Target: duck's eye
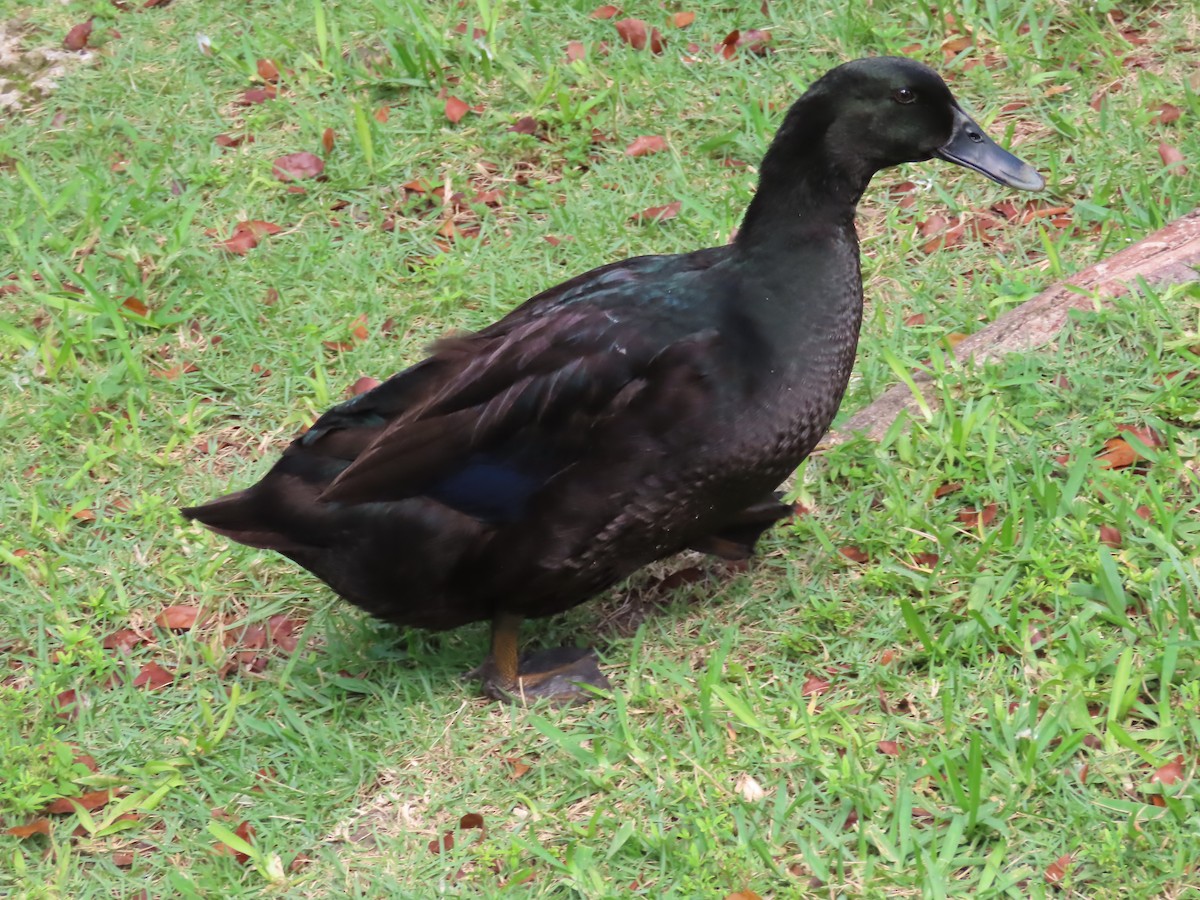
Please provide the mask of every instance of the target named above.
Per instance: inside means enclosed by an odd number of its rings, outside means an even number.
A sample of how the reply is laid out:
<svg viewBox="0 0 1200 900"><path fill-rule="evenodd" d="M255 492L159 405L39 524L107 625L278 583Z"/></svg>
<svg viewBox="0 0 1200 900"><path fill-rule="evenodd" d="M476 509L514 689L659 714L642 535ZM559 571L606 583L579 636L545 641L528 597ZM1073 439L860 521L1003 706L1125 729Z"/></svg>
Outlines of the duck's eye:
<svg viewBox="0 0 1200 900"><path fill-rule="evenodd" d="M903 104L911 104L917 100L917 94L912 88L902 87L892 91L892 98L897 102Z"/></svg>

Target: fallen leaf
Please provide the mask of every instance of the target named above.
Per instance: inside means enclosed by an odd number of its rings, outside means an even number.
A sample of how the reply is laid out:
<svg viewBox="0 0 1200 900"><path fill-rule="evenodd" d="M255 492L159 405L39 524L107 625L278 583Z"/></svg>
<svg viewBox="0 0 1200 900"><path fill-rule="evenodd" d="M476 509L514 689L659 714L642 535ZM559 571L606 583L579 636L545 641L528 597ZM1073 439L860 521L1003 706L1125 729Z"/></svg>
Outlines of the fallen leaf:
<svg viewBox="0 0 1200 900"><path fill-rule="evenodd" d="M508 132L520 134L535 135L539 127L539 122L534 118L529 116L525 116L518 119L513 125L509 127Z"/></svg>
<svg viewBox="0 0 1200 900"><path fill-rule="evenodd" d="M292 619L285 614L278 614L271 617L268 621L268 628L272 644L289 653L293 652L297 649L298 643L297 632L302 630L304 624Z"/></svg>
<svg viewBox="0 0 1200 900"><path fill-rule="evenodd" d="M71 28L66 35L64 41L64 46L67 50L74 51L79 51L86 48L93 30L93 19L87 21L76 25Z"/></svg>
<svg viewBox="0 0 1200 900"><path fill-rule="evenodd" d="M737 779L735 785L735 790L742 798L748 802L755 803L761 802L766 796L766 792L759 782L748 774L741 774Z"/></svg>
<svg viewBox="0 0 1200 900"><path fill-rule="evenodd" d="M77 717L79 710L79 704L77 693L74 689L68 689L57 694L55 699L56 715L61 718L68 719L73 719Z"/></svg>
<svg viewBox="0 0 1200 900"><path fill-rule="evenodd" d="M802 686L801 692L802 696L820 696L827 692L831 686L831 682L817 676L808 676Z"/></svg>
<svg viewBox="0 0 1200 900"><path fill-rule="evenodd" d="M514 780L521 778L531 770L531 766L518 758L510 757L505 757L503 761L511 766L512 770L510 778Z"/></svg>
<svg viewBox="0 0 1200 900"><path fill-rule="evenodd" d="M877 743L877 750L882 754L895 757L900 755L901 745L894 741L886 740L882 740Z"/></svg>
<svg viewBox="0 0 1200 900"><path fill-rule="evenodd" d="M696 15L694 12L687 12L685 11L672 14L672 24L678 28L684 28L690 25L695 21Z"/></svg>
<svg viewBox="0 0 1200 900"><path fill-rule="evenodd" d="M939 556L934 553L925 551L913 554L912 561L913 565L923 568L932 568L936 566L939 560Z"/></svg>
<svg viewBox="0 0 1200 900"><path fill-rule="evenodd" d="M743 49L752 54L762 56L770 51L769 45L772 40L771 32L765 30L753 29L742 31L734 28L717 46L718 52L726 59L732 59L738 51Z"/></svg>
<svg viewBox="0 0 1200 900"><path fill-rule="evenodd" d="M279 71L277 65L271 60L259 58L256 63L256 69L259 76L263 81L270 83L276 83L279 78Z"/></svg>
<svg viewBox="0 0 1200 900"><path fill-rule="evenodd" d="M637 138L626 147L625 155L631 157L639 157L660 152L666 149L666 140L660 135L645 135Z"/></svg>
<svg viewBox="0 0 1200 900"><path fill-rule="evenodd" d="M460 817L459 828L463 830L472 829L478 829L486 831L483 818L479 813L468 813Z"/></svg>
<svg viewBox="0 0 1200 900"><path fill-rule="evenodd" d="M926 317L924 313L918 313L908 316L903 320L903 324L907 327L912 327L921 326L926 324Z"/></svg>
<svg viewBox="0 0 1200 900"><path fill-rule="evenodd" d="M1058 885L1063 881L1068 869L1073 864L1073 856L1070 854L1064 854L1046 868L1044 875L1046 883L1052 885Z"/></svg>
<svg viewBox="0 0 1200 900"><path fill-rule="evenodd" d="M249 89L243 92L239 101L241 105L257 105L273 99L277 96L277 89L274 85L268 84L261 88Z"/></svg>
<svg viewBox="0 0 1200 900"><path fill-rule="evenodd" d="M213 851L220 855L233 856L236 861L243 864L249 860L249 855L222 842L213 842ZM246 821L242 821L234 830L234 834L249 844L253 844L255 829Z"/></svg>
<svg viewBox="0 0 1200 900"><path fill-rule="evenodd" d="M610 19L620 13L619 8L613 5L602 5L593 10L589 18L600 20Z"/></svg>
<svg viewBox="0 0 1200 900"><path fill-rule="evenodd" d="M133 681L133 687L147 686L150 690L157 690L171 683L174 677L174 673L160 666L157 662L152 661L145 664Z"/></svg>
<svg viewBox="0 0 1200 900"><path fill-rule="evenodd" d="M840 555L854 563L863 564L869 562L869 556L858 547L851 545L847 545L837 549Z"/></svg>
<svg viewBox="0 0 1200 900"><path fill-rule="evenodd" d="M127 297L122 303L122 307L129 310L135 314L144 317L149 316L149 309L141 300L135 297Z"/></svg>
<svg viewBox="0 0 1200 900"><path fill-rule="evenodd" d="M636 223L659 222L676 217L681 209L682 205L681 201L675 201L665 205L648 208L630 217L630 221Z"/></svg>
<svg viewBox="0 0 1200 900"><path fill-rule="evenodd" d="M34 835L42 835L49 836L50 832L50 820L44 817L41 817L27 824L8 828L5 833L12 835L20 839L25 839Z"/></svg>
<svg viewBox="0 0 1200 900"><path fill-rule="evenodd" d="M351 333L354 338L359 341L364 341L370 336L367 327L367 319L366 314L360 314L353 322L351 328Z"/></svg>
<svg viewBox="0 0 1200 900"><path fill-rule="evenodd" d="M1131 445L1122 438L1113 438L1105 441L1105 448L1098 456L1099 464L1102 469L1115 469L1124 468L1132 465L1138 460L1139 456Z"/></svg>
<svg viewBox="0 0 1200 900"><path fill-rule="evenodd" d="M982 510L972 509L964 509L958 513L958 520L968 527L987 526L993 522L997 514L998 508L996 503L986 504Z"/></svg>
<svg viewBox="0 0 1200 900"><path fill-rule="evenodd" d="M1149 521L1153 519L1153 513L1150 507L1146 505L1142 505L1135 510L1135 514L1140 518L1146 521Z"/></svg>
<svg viewBox="0 0 1200 900"><path fill-rule="evenodd" d="M649 42L649 48L652 54L661 55L666 50L666 40L656 26L651 31Z"/></svg>
<svg viewBox="0 0 1200 900"><path fill-rule="evenodd" d="M326 155L329 155L333 149L335 141L335 133L332 128L327 128L324 129L322 136L322 146Z"/></svg>
<svg viewBox="0 0 1200 900"><path fill-rule="evenodd" d="M742 890L726 895L725 900L762 900L761 896L755 892L750 890Z"/></svg>
<svg viewBox="0 0 1200 900"><path fill-rule="evenodd" d="M1182 112L1180 108L1168 102L1164 102L1151 107L1159 112L1151 121L1151 124L1164 125L1173 123L1181 117Z"/></svg>
<svg viewBox="0 0 1200 900"><path fill-rule="evenodd" d="M253 143L255 139L250 135L232 135L223 133L217 135L214 139L214 143L223 148L231 148L239 146L244 143Z"/></svg>
<svg viewBox="0 0 1200 900"><path fill-rule="evenodd" d="M452 850L454 846L454 837L453 832L447 830L441 839L435 838L429 842L428 847L429 851L435 855Z"/></svg>
<svg viewBox="0 0 1200 900"><path fill-rule="evenodd" d="M187 605L173 605L165 608L153 619L158 626L172 630L183 631L191 630L196 621L200 612L198 607Z"/></svg>
<svg viewBox="0 0 1200 900"><path fill-rule="evenodd" d="M445 102L444 113L446 118L452 123L457 124L466 114L470 108L467 103L458 98L453 96L448 96Z"/></svg>
<svg viewBox="0 0 1200 900"><path fill-rule="evenodd" d="M627 18L615 22L615 27L621 39L635 50L642 50L646 48L648 41L648 33L646 21L635 18Z"/></svg>
<svg viewBox="0 0 1200 900"><path fill-rule="evenodd" d="M1162 141L1158 146L1158 151L1164 165L1169 173L1178 176L1187 175L1188 169L1183 163L1184 158L1181 152L1175 147Z"/></svg>
<svg viewBox="0 0 1200 900"><path fill-rule="evenodd" d="M1178 755L1175 759L1156 770L1150 778L1150 782L1169 786L1174 784L1183 777L1183 773L1184 755Z"/></svg>
<svg viewBox="0 0 1200 900"><path fill-rule="evenodd" d="M584 58L586 51L585 45L580 41L571 41L567 43L566 54L566 60L568 64Z"/></svg>
<svg viewBox="0 0 1200 900"><path fill-rule="evenodd" d="M273 164L273 175L282 182L319 177L324 169L325 163L319 156L305 151L282 156L276 159Z"/></svg>
<svg viewBox="0 0 1200 900"><path fill-rule="evenodd" d="M89 811L99 808L110 802L113 793L110 789L86 793L75 797L57 799L48 805L44 811L53 814L69 814L75 812L76 804Z"/></svg>
<svg viewBox="0 0 1200 900"><path fill-rule="evenodd" d="M1122 537L1120 532L1116 527L1108 525L1101 525L1099 529L1099 538L1100 542L1114 549L1122 547Z"/></svg>
<svg viewBox="0 0 1200 900"><path fill-rule="evenodd" d="M348 397L353 397L367 392L382 384L379 380L369 376L361 376L351 385L347 392Z"/></svg>

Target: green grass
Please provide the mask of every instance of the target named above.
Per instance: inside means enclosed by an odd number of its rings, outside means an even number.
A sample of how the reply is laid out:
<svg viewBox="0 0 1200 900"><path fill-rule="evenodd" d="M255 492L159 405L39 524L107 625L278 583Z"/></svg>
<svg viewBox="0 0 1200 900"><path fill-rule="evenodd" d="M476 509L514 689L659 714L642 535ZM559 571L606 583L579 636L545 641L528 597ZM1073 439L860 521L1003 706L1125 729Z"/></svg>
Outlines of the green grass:
<svg viewBox="0 0 1200 900"><path fill-rule="evenodd" d="M1200 26L1188 4L1095 5L1006 0L954 4L980 44L947 59L945 18L927 4L719 4L683 4L697 22L679 31L655 2L625 6L667 34L664 56L629 51L588 3L206 2L124 13L99 0L19 8L28 46L57 46L69 27L94 15L98 57L63 76L59 91L0 127L0 278L17 289L0 294L1 426L8 458L0 488L0 811L5 827L34 822L53 799L117 787L118 799L92 811L53 815L50 836L0 836L0 889L14 896L309 896L718 897L744 889L766 896L1190 896L1200 852L1197 453L1200 290L1143 290L1075 319L1051 348L975 372L946 367L939 346L948 333L970 333L1043 288L1186 212L1200 195L1200 99L1192 60ZM185 526L174 508L255 480L282 445L361 374L389 375L447 329L480 327L540 288L619 256L686 250L727 240L752 192L755 164L790 98L837 60L904 49L940 68L985 127L1050 176L1046 200L1067 214L1005 223L927 255L914 223L938 214L971 218L1013 195L975 175L937 163L881 174L860 210L869 311L846 415L896 381L896 369L932 359L943 408L876 443L853 441L805 464L797 492L814 512L777 531L746 575L711 565L703 581L669 592L649 574L568 615L527 629L540 642L597 640L616 688L611 698L569 711L487 704L458 675L478 662L487 640L481 625L438 636L368 622L291 564ZM501 204L460 214L480 235L445 244L441 206L399 188L417 178L458 191L500 190ZM278 615L302 628L298 650L261 649L230 669L226 637ZM276 156L320 149L326 127L336 134L323 179L292 195L270 173ZM1094 458L1122 424L1152 426L1164 439L1135 467L1106 470ZM770 27L775 54L721 61L711 48L733 28ZM285 227L242 258L215 246L248 218ZM264 57L284 71L280 100L238 107ZM166 605L199 606L208 622L177 634L153 624ZM212 849L244 821L254 829L247 861ZM679 199L680 216L657 225L629 225L633 213ZM668 152L630 160L623 147L646 133L666 136ZM132 683L150 661L173 671L173 682L153 692ZM470 812L484 818L439 855L428 848ZM439 89L484 109L450 125ZM122 628L147 637L124 655L102 644ZM1168 172L1156 147L1177 146L1192 173ZM545 140L507 130L522 115L539 119ZM957 514L991 504L995 520L969 528ZM1151 776L1180 755L1183 777L1167 786ZM914 180L914 206L902 208L888 188ZM246 132L256 141L222 151L213 137ZM1152 122L1162 101L1183 111L1175 125ZM569 40L588 45L583 61L564 61ZM1067 853L1072 860L1056 884L1046 869ZM1119 530L1121 547L1100 543L1101 525ZM851 545L869 558L856 565L837 552ZM369 337L350 337L361 314Z"/></svg>

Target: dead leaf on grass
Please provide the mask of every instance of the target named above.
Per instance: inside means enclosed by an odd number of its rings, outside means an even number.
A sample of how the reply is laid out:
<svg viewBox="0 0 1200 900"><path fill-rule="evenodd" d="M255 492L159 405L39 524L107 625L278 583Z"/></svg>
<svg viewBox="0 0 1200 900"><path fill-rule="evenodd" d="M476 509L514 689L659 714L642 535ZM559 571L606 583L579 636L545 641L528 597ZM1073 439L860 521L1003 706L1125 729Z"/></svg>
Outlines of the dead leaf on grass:
<svg viewBox="0 0 1200 900"><path fill-rule="evenodd" d="M23 825L10 827L4 832L20 839L25 839L35 835L42 835L49 836L51 831L49 818L41 817Z"/></svg>
<svg viewBox="0 0 1200 900"><path fill-rule="evenodd" d="M676 217L682 208L682 201L675 201L662 206L650 207L637 213L630 217L630 221L639 224L660 222Z"/></svg>
<svg viewBox="0 0 1200 900"><path fill-rule="evenodd" d="M273 174L278 180L285 182L319 177L323 172L325 165L324 161L318 156L312 153L306 151L285 155L276 159L273 164Z"/></svg>
<svg viewBox="0 0 1200 900"><path fill-rule="evenodd" d="M639 157L660 152L666 149L666 140L660 135L645 135L637 138L625 148L625 155L631 157Z"/></svg>
<svg viewBox="0 0 1200 900"><path fill-rule="evenodd" d="M154 618L155 623L161 627L177 631L188 631L195 625L200 612L199 608L191 605L173 605L165 608Z"/></svg>
<svg viewBox="0 0 1200 900"><path fill-rule="evenodd" d="M90 19L88 21L76 25L71 28L66 35L64 41L64 46L67 50L74 51L80 51L86 48L93 30L93 24L94 20Z"/></svg>
<svg viewBox="0 0 1200 900"><path fill-rule="evenodd" d="M604 20L613 18L620 12L619 8L614 5L601 5L595 9L590 13L589 18L600 20Z"/></svg>
<svg viewBox="0 0 1200 900"><path fill-rule="evenodd" d="M461 121L470 109L469 104L454 96L448 96L445 101L444 112L445 117L452 123L456 124Z"/></svg>
<svg viewBox="0 0 1200 900"><path fill-rule="evenodd" d="M1065 877L1068 870L1073 863L1073 855L1068 853L1060 857L1047 867L1044 874L1044 878L1047 884L1053 885L1057 885L1061 883Z"/></svg>
<svg viewBox="0 0 1200 900"><path fill-rule="evenodd" d="M1183 163L1184 158L1182 153L1175 147L1162 141L1158 146L1158 152L1163 163L1169 173L1178 176L1187 175L1188 169Z"/></svg>
<svg viewBox="0 0 1200 900"><path fill-rule="evenodd" d="M965 509L959 512L957 517L966 527L973 528L977 526L987 527L995 520L999 506L995 503L989 503L982 510L976 509Z"/></svg>
<svg viewBox="0 0 1200 900"><path fill-rule="evenodd" d="M86 810L91 811L99 808L105 805L113 799L113 790L100 790L73 797L57 799L44 808L44 812L52 814L70 814L75 812L77 804Z"/></svg>
<svg viewBox="0 0 1200 900"><path fill-rule="evenodd" d="M133 687L146 687L151 690L158 690L170 684L174 678L173 672L160 666L157 662L152 661L145 664L133 681Z"/></svg>

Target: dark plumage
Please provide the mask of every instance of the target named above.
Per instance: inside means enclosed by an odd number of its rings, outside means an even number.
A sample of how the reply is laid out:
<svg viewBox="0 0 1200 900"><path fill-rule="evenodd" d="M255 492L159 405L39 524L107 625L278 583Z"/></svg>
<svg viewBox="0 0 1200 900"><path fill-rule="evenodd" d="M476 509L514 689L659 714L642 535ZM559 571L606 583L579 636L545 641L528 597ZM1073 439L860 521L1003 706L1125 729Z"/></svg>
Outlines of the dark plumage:
<svg viewBox="0 0 1200 900"><path fill-rule="evenodd" d="M874 171L939 155L1017 188L1038 189L1043 181L1032 169L985 138L933 71L910 60L885 58L851 62L827 73L793 105L762 163L759 187L734 243L680 255L639 257L603 266L543 292L479 333L445 340L423 361L323 415L254 487L183 512L220 534L252 546L277 550L317 575L348 600L384 620L439 630L478 620L493 621L493 653L482 671L491 696L572 696L574 680L604 684L592 657L562 650L517 663L516 632L522 618L552 615L584 602L646 564L691 547L732 559L749 556L761 532L789 513L772 492L811 451L836 415L854 360L863 304L854 210Z"/></svg>

